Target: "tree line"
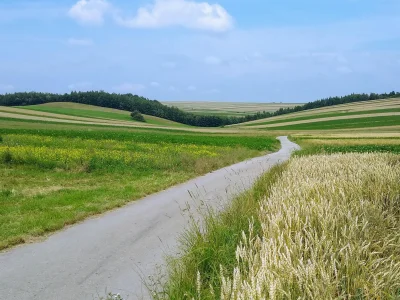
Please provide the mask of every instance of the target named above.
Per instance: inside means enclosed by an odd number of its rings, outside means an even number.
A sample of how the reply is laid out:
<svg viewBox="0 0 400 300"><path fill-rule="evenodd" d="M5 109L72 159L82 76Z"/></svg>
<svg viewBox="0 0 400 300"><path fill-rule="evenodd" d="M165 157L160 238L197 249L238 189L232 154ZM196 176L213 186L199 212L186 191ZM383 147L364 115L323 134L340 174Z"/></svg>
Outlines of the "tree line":
<svg viewBox="0 0 400 300"><path fill-rule="evenodd" d="M243 116L226 116L198 115L181 110L176 107L171 107L163 104L156 100L151 100L137 95L108 93L103 91L90 91L86 92L74 92L62 94L31 92L26 92L0 95L0 106L19 106L34 105L55 102L71 102L130 111L154 116L189 125L203 127L216 127L241 123L296 112L323 107L354 102L400 97L400 92L394 92L379 94L374 93L368 94L354 94L338 97L331 97L315 101L289 108L281 108L275 112L267 112L265 111L254 114Z"/></svg>

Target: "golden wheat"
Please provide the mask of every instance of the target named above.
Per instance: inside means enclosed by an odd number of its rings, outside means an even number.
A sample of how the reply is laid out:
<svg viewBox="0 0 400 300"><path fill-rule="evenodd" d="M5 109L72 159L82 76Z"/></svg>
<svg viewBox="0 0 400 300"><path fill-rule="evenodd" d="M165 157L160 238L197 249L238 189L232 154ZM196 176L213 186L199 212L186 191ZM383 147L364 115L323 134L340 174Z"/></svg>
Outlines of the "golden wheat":
<svg viewBox="0 0 400 300"><path fill-rule="evenodd" d="M236 266L232 274L227 274L222 265L220 278L222 288L218 299L352 299L398 299L400 290L400 157L392 154L352 154L321 155L295 158L289 164L281 179L273 186L270 196L261 202L258 217L262 225L261 235L256 235L250 222L250 235L243 234L242 241L236 248ZM198 297L205 296L200 289ZM217 297L208 294L207 299Z"/></svg>

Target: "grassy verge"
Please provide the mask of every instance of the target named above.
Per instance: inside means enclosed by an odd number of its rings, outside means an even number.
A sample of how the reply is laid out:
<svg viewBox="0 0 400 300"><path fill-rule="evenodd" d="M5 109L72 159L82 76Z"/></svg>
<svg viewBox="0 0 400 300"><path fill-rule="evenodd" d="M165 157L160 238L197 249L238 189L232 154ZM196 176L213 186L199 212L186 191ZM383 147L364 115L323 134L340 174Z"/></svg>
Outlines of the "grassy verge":
<svg viewBox="0 0 400 300"><path fill-rule="evenodd" d="M230 208L219 216L212 215L206 219L205 234L195 227L184 238L184 255L170 264L170 279L164 287L163 293L156 294L156 299L367 299L398 299L400 295L400 214L400 156L384 153L368 154L350 153L343 154L305 156L292 159L275 180L262 179L254 189L235 201ZM245 210L249 202L251 209Z"/></svg>
<svg viewBox="0 0 400 300"><path fill-rule="evenodd" d="M1 129L0 138L0 249L35 239L45 234L81 220L87 217L125 204L131 201L208 172L275 149L279 145L274 137L254 138L243 136L223 136L188 134L172 134L168 132L79 131L47 130L27 130Z"/></svg>
<svg viewBox="0 0 400 300"><path fill-rule="evenodd" d="M242 238L243 233L248 234L249 228L249 222L256 214L261 200L270 193L271 188L275 182L279 179L286 165L278 165L259 179L252 190L244 193L233 201L226 210L219 214L211 212L206 216L202 229L195 223L185 234L181 240L181 252L185 254L178 258L170 258L168 263L169 279L162 289L155 294L155 299L189 299L196 298L197 292L196 282L199 271L203 275L200 288L204 291L202 299L214 299L206 295L211 295L212 291L217 295L220 293L222 283L220 279L221 272L220 265L224 265L224 274L229 274L233 271L236 262L235 253L236 248ZM254 219L254 229L257 233L261 233L261 223Z"/></svg>

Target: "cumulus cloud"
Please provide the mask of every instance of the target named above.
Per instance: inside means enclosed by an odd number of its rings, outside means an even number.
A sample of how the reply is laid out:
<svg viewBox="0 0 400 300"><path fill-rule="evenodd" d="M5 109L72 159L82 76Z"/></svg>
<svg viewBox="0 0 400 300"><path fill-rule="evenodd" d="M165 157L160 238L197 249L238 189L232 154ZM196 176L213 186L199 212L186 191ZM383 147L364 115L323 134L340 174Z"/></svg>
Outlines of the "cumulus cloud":
<svg viewBox="0 0 400 300"><path fill-rule="evenodd" d="M219 4L210 4L206 2L198 2L187 0L156 0L153 4L139 8L135 17L129 18L116 17L117 23L123 26L134 28L155 28L175 26L179 26L192 29L207 30L221 32L229 30L233 27L233 19L227 11Z"/></svg>
<svg viewBox="0 0 400 300"><path fill-rule="evenodd" d="M114 87L113 89L118 92L124 93L137 92L144 90L146 87L146 86L142 84L128 83L123 83L119 85Z"/></svg>
<svg viewBox="0 0 400 300"><path fill-rule="evenodd" d="M67 43L72 46L91 46L93 45L93 41L89 39L81 39L71 38L69 39L68 39Z"/></svg>
<svg viewBox="0 0 400 300"><path fill-rule="evenodd" d="M187 87L188 92L189 91L193 91L197 90L196 86L191 85Z"/></svg>
<svg viewBox="0 0 400 300"><path fill-rule="evenodd" d="M149 84L153 87L159 87L160 85L160 83L154 81Z"/></svg>
<svg viewBox="0 0 400 300"><path fill-rule="evenodd" d="M107 12L112 8L111 4L105 0L80 0L72 6L68 12L68 16L83 24L96 25L101 25L104 21L104 17Z"/></svg>
<svg viewBox="0 0 400 300"><path fill-rule="evenodd" d="M171 85L171 87L170 85L168 90L172 92L176 92L177 90L177 88L176 87Z"/></svg>
<svg viewBox="0 0 400 300"><path fill-rule="evenodd" d="M222 63L222 60L220 58L213 56L208 56L204 58L204 62L207 64L214 65L218 65Z"/></svg>
<svg viewBox="0 0 400 300"><path fill-rule="evenodd" d="M0 91L5 92L10 92L14 90L14 86L10 84L0 84Z"/></svg>

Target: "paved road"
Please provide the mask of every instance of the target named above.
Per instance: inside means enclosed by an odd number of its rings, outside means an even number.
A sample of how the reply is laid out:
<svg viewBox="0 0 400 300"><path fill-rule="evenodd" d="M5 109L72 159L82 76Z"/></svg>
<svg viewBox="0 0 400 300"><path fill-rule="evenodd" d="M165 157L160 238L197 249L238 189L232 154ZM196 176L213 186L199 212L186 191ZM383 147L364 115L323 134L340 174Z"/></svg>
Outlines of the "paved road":
<svg viewBox="0 0 400 300"><path fill-rule="evenodd" d="M146 290L143 286L141 278L154 274L157 266L162 265L166 253L174 253L176 249L176 239L188 223L188 214L183 212L188 203L193 208L200 207L206 203L216 208L220 207L236 194L250 187L259 176L273 165L288 159L292 151L299 147L284 137L280 137L282 147L279 152L250 160L213 172L180 185L150 196L119 209L69 228L53 235L43 242L21 246L6 252L0 253L0 299L30 299L50 300L61 299L75 300L96 299L104 294L106 289L134 299L146 298Z"/></svg>

